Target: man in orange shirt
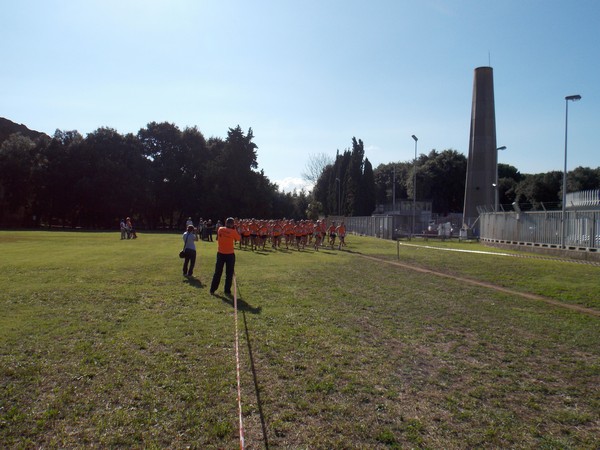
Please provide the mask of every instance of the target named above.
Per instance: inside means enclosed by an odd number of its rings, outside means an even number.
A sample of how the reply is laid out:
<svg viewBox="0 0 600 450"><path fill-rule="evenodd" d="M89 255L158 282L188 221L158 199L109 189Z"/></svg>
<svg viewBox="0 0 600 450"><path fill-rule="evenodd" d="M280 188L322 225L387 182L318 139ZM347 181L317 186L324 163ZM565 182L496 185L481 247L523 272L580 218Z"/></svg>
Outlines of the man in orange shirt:
<svg viewBox="0 0 600 450"><path fill-rule="evenodd" d="M212 296L219 286L223 270L223 266L225 266L226 275L224 289L225 295L231 295L231 288L233 279L235 263L234 242L241 240L241 236L235 228L234 218L227 218L225 227L220 227L217 232L218 240L218 251L216 260L215 271L212 280L210 291Z"/></svg>

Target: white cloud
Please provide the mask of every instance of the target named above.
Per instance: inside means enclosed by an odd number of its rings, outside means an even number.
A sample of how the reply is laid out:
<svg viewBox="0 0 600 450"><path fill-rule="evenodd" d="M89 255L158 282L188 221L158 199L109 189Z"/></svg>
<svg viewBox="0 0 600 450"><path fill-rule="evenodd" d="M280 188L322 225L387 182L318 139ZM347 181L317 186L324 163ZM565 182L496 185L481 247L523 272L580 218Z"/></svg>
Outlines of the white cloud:
<svg viewBox="0 0 600 450"><path fill-rule="evenodd" d="M301 178L295 177L287 177L280 180L273 181L279 186L279 190L285 192L293 192L295 188L298 193L303 189L308 192L312 189L313 185Z"/></svg>

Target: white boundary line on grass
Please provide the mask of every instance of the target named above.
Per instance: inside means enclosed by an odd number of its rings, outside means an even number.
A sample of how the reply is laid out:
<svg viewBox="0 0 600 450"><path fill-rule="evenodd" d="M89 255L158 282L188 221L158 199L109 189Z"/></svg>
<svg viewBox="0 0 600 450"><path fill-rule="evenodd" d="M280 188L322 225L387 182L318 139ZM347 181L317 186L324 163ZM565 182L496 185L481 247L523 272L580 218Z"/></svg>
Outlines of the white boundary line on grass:
<svg viewBox="0 0 600 450"><path fill-rule="evenodd" d="M505 256L519 258L527 258L541 260L565 262L595 266L600 266L600 262L595 261L572 259L541 255L529 254L525 255L525 254L510 253L472 250L449 248L415 244L404 243L397 241L398 245L410 247L421 248L454 252L481 254L496 256Z"/></svg>
<svg viewBox="0 0 600 450"><path fill-rule="evenodd" d="M437 247L425 245L410 244L404 243L399 242L399 245L413 247L440 250L469 253L486 254L490 255L509 256L518 256L518 255L506 253L498 252L494 252L475 250L455 249L449 248Z"/></svg>

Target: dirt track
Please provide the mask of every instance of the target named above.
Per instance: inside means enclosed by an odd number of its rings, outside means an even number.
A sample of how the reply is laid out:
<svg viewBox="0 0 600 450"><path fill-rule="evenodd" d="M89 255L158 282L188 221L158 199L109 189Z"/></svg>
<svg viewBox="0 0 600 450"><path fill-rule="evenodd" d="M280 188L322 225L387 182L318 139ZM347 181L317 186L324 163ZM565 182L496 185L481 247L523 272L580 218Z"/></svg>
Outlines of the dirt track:
<svg viewBox="0 0 600 450"><path fill-rule="evenodd" d="M577 305L569 304L550 298L534 294L522 292L489 283L449 274L419 267L399 262L382 259L356 253L361 257L375 261L389 264L418 272L451 279L478 286L494 290L535 301L541 301L551 305L575 311L600 318L600 311Z"/></svg>

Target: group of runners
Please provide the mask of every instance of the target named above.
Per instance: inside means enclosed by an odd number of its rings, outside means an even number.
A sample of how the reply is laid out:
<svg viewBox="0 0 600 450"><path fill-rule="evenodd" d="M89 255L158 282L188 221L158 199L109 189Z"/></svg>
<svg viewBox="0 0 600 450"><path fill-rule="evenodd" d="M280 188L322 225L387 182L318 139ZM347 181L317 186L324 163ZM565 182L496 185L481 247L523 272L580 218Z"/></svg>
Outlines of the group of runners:
<svg viewBox="0 0 600 450"><path fill-rule="evenodd" d="M328 225L325 220L302 220L284 219L270 220L248 219L235 219L235 226L241 237L239 247L254 250L265 249L268 245L274 249L285 248L294 248L301 250L307 247L312 248L317 251L324 246L333 249L336 245L340 251L345 245L346 228L343 221L337 226L335 221Z"/></svg>

